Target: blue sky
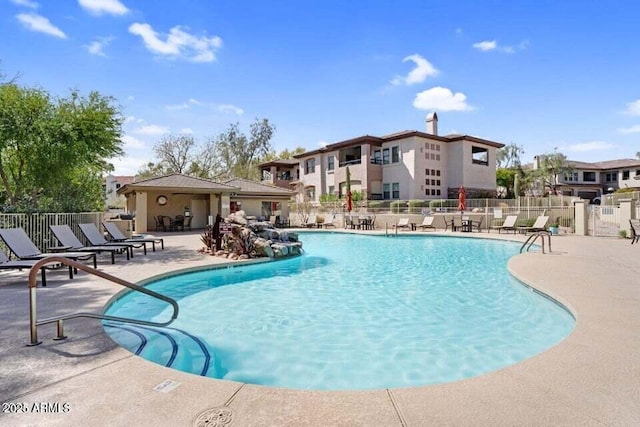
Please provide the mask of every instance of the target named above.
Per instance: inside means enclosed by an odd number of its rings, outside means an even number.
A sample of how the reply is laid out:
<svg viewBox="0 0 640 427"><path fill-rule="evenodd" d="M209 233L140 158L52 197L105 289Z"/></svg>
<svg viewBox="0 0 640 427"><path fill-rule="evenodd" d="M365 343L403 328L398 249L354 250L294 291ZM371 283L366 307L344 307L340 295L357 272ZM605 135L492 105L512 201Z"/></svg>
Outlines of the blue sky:
<svg viewBox="0 0 640 427"><path fill-rule="evenodd" d="M277 128L273 143L276 150L301 146L308 149L366 134L382 135L404 130L425 130L424 117L431 111L438 111L440 134L461 133L524 146L524 160L557 149L573 160L593 161L635 157L640 148L640 35L637 22L640 4L633 1L393 1L349 1L79 0L0 0L0 69L8 75L20 74L19 84L42 87L55 95L66 95L71 87L87 93L93 89L116 98L127 118L124 137L126 157L113 160L117 174L133 174L153 157L153 145L165 133L191 133L202 142L237 121L246 132L255 118L268 118Z"/></svg>

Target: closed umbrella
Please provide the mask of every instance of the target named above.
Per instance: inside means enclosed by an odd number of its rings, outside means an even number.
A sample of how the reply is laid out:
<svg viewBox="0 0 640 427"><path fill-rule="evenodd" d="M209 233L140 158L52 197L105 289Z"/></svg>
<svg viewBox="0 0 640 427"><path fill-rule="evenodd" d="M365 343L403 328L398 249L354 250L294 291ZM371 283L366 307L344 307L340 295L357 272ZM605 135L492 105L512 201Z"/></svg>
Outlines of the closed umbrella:
<svg viewBox="0 0 640 427"><path fill-rule="evenodd" d="M349 223L352 224L351 213L353 206L350 178L350 171L348 166L347 165L346 172L346 208L349 213Z"/></svg>
<svg viewBox="0 0 640 427"><path fill-rule="evenodd" d="M466 210L466 191L464 187L460 185L458 197L459 199L458 208L461 212L462 211Z"/></svg>

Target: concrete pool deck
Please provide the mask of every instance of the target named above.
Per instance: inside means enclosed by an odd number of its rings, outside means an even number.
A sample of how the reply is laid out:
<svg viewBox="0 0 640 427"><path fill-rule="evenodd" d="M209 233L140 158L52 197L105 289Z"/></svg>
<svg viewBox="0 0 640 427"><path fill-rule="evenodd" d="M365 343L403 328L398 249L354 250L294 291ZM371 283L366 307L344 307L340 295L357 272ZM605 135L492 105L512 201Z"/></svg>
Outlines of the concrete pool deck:
<svg viewBox="0 0 640 427"><path fill-rule="evenodd" d="M213 408L226 413L211 425L256 426L342 425L346 426L503 425L640 425L640 245L631 245L629 240L564 235L553 238L553 254L528 253L512 257L508 268L517 278L557 299L572 311L577 320L575 329L564 341L543 353L509 367L470 379L432 386L352 392L299 391L204 378L170 369L141 359L116 345L105 333L98 320L81 318L65 322L66 340L54 341L55 325L39 327L40 346L26 347L29 338L27 272L0 271L0 426L166 425L192 426L201 412ZM201 244L198 232L181 234L163 233L166 249L143 256L138 250L131 263L118 259L116 265L109 265L108 255L99 256L99 269L133 282L173 270L222 262L216 258L196 253ZM38 289L39 319L73 311L99 312L120 287L81 272L71 282L63 270L47 273L48 287ZM436 234L523 240L522 236L449 232ZM167 380L177 381L164 389L154 389Z"/></svg>

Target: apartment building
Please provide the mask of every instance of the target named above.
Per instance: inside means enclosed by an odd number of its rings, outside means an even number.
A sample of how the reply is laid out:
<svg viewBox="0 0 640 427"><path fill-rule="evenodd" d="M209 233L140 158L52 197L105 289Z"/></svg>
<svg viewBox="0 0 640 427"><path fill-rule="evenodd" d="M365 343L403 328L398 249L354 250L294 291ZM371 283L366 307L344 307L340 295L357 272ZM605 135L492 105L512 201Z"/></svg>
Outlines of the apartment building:
<svg viewBox="0 0 640 427"><path fill-rule="evenodd" d="M126 203L124 196L118 194L116 191L125 185L134 182L134 176L115 176L110 174L103 178L103 189L105 201L105 205L108 207L114 207L123 208Z"/></svg>
<svg viewBox="0 0 640 427"><path fill-rule="evenodd" d="M562 194L592 200L596 197L624 188L632 188L640 190L640 159L618 159L591 163L570 160L566 162L571 171L556 177L557 191ZM533 169L540 168L540 156L534 156Z"/></svg>
<svg viewBox="0 0 640 427"><path fill-rule="evenodd" d="M496 150L504 146L500 143L472 136L456 134L442 136L438 135L438 115L430 112L426 120L426 131L407 130L379 137L366 135L338 142L294 156L293 160L281 160L260 164L261 180L277 185L292 188L303 188L310 201L318 202L322 194L334 194L340 197L345 195L347 166L350 173L351 191L361 191L368 200L394 200L456 198L460 185L466 188L468 197L496 195Z"/></svg>

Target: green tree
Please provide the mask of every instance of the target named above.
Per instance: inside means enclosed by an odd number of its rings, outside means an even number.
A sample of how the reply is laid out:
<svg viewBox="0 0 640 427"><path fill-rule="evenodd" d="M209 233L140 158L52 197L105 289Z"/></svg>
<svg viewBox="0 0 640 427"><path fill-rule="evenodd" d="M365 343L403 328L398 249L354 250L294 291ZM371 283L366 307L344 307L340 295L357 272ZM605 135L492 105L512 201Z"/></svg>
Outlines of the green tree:
<svg viewBox="0 0 640 427"><path fill-rule="evenodd" d="M88 96L82 96L76 91L72 91L68 97L54 99L43 89L21 87L15 84L0 85L0 170L1 198L5 211L47 210L52 211L72 210L77 211L103 208L101 175L114 169L107 159L122 154L121 127L123 119L114 99L92 91Z"/></svg>
<svg viewBox="0 0 640 427"><path fill-rule="evenodd" d="M193 151L196 146L195 139L190 135L164 135L154 147L154 151L157 158L160 159L160 163L165 173L185 173L191 165L194 159Z"/></svg>
<svg viewBox="0 0 640 427"><path fill-rule="evenodd" d="M539 156L539 167L531 171L533 180L537 179L545 190L549 189L551 193L555 194L559 181L558 177L564 174L572 172L574 170L567 163L567 159L565 155L559 152L552 152L554 153L544 154Z"/></svg>
<svg viewBox="0 0 640 427"><path fill-rule="evenodd" d="M522 146L516 145L518 144L511 143L502 148L497 151L496 156L497 168L520 168L521 164L520 158L525 152Z"/></svg>
<svg viewBox="0 0 640 427"><path fill-rule="evenodd" d="M513 198L514 192L514 187L515 177L518 173L516 169L498 168L496 171L496 182L497 186L506 188L506 195L503 195L507 198Z"/></svg>
<svg viewBox="0 0 640 427"><path fill-rule="evenodd" d="M271 140L276 128L267 119L257 119L250 127L249 137L240 131L238 123L233 124L226 130L209 143L209 149L215 153L219 162L216 166L215 177L226 178L235 178L259 179L259 172L256 165L272 151Z"/></svg>

